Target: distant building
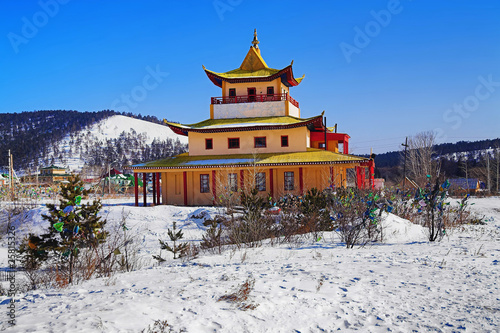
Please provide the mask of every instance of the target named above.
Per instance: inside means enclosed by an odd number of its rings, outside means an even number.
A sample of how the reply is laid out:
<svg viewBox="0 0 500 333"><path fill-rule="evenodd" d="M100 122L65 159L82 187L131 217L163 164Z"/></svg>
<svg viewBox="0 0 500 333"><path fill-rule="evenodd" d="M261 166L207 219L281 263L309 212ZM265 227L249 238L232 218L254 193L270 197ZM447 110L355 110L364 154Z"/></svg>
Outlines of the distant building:
<svg viewBox="0 0 500 333"><path fill-rule="evenodd" d="M449 179L450 185L449 189L452 194L467 193L475 194L481 187L481 182L476 178L460 178L456 179Z"/></svg>
<svg viewBox="0 0 500 333"><path fill-rule="evenodd" d="M56 166L54 165L50 165L52 166L45 167L40 169L40 173L38 177L38 181L41 183L59 183L65 181L67 181L71 176L72 175L67 173L65 168Z"/></svg>

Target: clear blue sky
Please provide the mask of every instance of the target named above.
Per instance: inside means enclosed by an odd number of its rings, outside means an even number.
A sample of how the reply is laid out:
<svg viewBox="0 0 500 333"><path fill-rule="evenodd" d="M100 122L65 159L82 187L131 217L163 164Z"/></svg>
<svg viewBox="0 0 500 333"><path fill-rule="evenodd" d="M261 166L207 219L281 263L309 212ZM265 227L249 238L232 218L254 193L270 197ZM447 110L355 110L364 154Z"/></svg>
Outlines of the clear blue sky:
<svg viewBox="0 0 500 333"><path fill-rule="evenodd" d="M291 94L300 104L302 118L317 115L325 110L329 127L337 123L339 131L350 134L352 151L357 154L368 153L371 147L378 153L398 149L406 136L429 130L438 132L440 143L500 137L500 4L498 0L470 1L459 0L449 1L414 0L388 1L261 1L239 0L191 1L150 1L44 0L38 1L2 0L0 4L0 113L55 109L90 111L113 109L151 115L184 123L192 123L208 118L210 97L221 96L221 91L208 80L201 66L221 72L239 67L251 43L254 28L258 29L261 53L271 68L284 68L294 59L294 76L307 75L300 85L292 88ZM123 95L135 95L127 101Z"/></svg>

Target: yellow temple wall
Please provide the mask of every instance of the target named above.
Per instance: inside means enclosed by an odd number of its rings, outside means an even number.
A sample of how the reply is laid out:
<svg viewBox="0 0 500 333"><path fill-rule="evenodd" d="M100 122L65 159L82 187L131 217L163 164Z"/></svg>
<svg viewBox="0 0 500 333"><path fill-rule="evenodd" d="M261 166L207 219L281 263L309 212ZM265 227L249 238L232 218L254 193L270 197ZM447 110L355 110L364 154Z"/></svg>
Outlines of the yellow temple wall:
<svg viewBox="0 0 500 333"><path fill-rule="evenodd" d="M213 192L213 171L215 171L215 198L216 204L222 205L231 199L234 204L238 203L242 191L248 193L255 185L255 175L259 172L264 172L266 176L266 190L259 192L259 196L266 197L271 193L271 168L273 173L273 198L277 199L287 194L300 195L300 166L261 167L260 166L240 168L192 169L186 170L187 205L213 205L214 201ZM329 187L332 182L337 187L346 185L346 168L353 168L356 164L339 165L334 164L330 165L322 165L302 166L303 186L304 195L308 189L315 188L322 190ZM184 205L184 180L182 171L167 171L161 173L162 187L162 203L173 205ZM285 174L288 170L294 172L294 189L290 191L285 191ZM200 193L200 174L209 174L209 193ZM237 192L231 193L228 185L228 177L229 173L235 173L237 177ZM243 189L241 185L241 171L243 171ZM333 179L329 168L333 167Z"/></svg>
<svg viewBox="0 0 500 333"><path fill-rule="evenodd" d="M291 129L269 130L248 131L236 132L214 133L201 133L189 132L189 156L212 155L239 154L250 154L288 152L297 152L306 151L308 144L308 131L306 127L300 127ZM266 137L266 141L267 147L263 148L254 148L254 137ZM240 148L228 149L228 138L240 138ZM288 135L289 147L281 147L281 136ZM210 138L213 140L213 149L205 150L205 139Z"/></svg>

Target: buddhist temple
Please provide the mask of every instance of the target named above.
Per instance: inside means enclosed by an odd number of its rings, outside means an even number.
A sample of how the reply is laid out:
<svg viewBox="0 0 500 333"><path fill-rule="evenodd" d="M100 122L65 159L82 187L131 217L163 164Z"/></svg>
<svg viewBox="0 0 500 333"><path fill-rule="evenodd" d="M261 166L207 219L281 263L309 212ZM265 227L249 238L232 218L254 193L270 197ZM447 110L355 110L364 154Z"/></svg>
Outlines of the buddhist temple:
<svg viewBox="0 0 500 333"><path fill-rule="evenodd" d="M240 196L241 192L256 188L260 194L277 199L287 194L300 195L312 188L323 189L330 187L347 186L347 171L355 175L355 186L362 187L369 186L373 188L374 160L348 154L350 136L327 127L324 112L313 117L301 118L300 103L291 97L290 89L300 85L305 76L298 78L293 75L293 62L281 70L270 68L263 59L255 30L252 44L239 68L224 72L217 72L203 68L209 80L222 90L220 96L211 98L209 118L193 124L166 123L176 134L188 136L188 152L176 156L131 166L136 179L141 172L144 180L152 173L153 204L190 205L216 205L220 196ZM136 184L135 205L139 205L139 192ZM146 187L144 185L143 200L146 206Z"/></svg>

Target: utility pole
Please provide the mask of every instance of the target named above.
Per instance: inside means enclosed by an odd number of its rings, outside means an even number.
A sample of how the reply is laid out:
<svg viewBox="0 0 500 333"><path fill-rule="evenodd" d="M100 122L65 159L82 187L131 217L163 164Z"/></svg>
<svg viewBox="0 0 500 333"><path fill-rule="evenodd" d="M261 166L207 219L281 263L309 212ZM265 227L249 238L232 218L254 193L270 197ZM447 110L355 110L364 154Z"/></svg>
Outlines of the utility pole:
<svg viewBox="0 0 500 333"><path fill-rule="evenodd" d="M499 189L499 184L500 166L500 150L498 147L496 151L497 152L496 163L497 168L496 181L496 191L498 195Z"/></svg>
<svg viewBox="0 0 500 333"><path fill-rule="evenodd" d="M489 194L491 189L490 174L490 158L488 150L486 153L487 165L487 188Z"/></svg>
<svg viewBox="0 0 500 333"><path fill-rule="evenodd" d="M405 143L401 145L405 147L404 156L404 170L403 187L403 191L405 191L406 175L406 167L407 149L408 146L407 141L407 136L405 139Z"/></svg>
<svg viewBox="0 0 500 333"><path fill-rule="evenodd" d="M9 186L12 192L14 186L13 175L13 157L9 148L8 152L9 166Z"/></svg>

